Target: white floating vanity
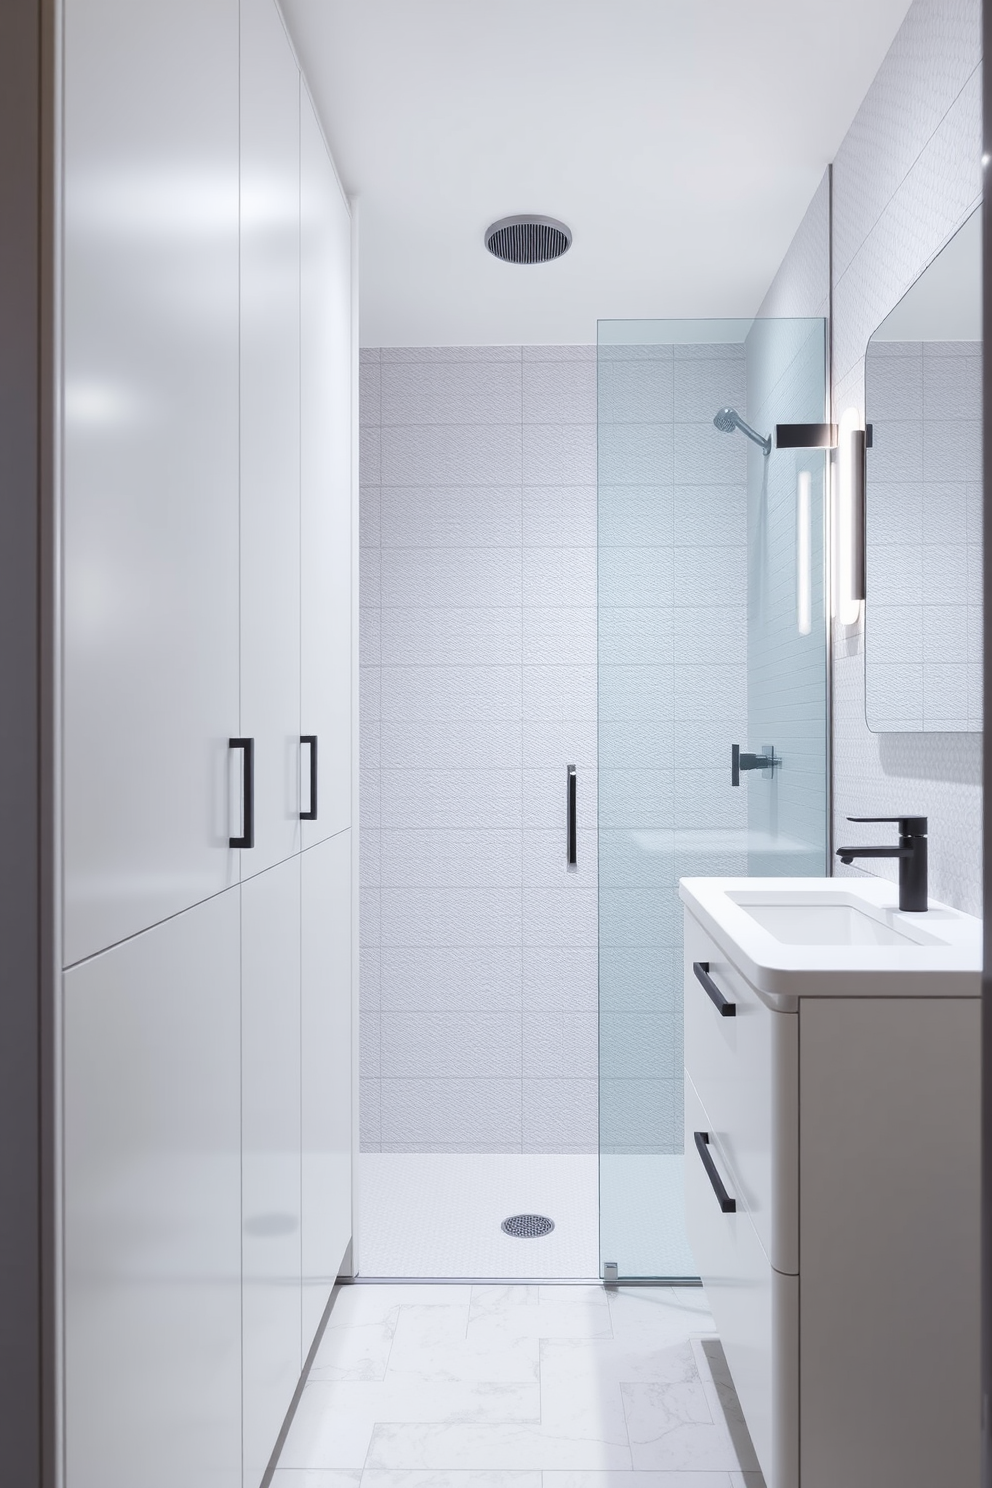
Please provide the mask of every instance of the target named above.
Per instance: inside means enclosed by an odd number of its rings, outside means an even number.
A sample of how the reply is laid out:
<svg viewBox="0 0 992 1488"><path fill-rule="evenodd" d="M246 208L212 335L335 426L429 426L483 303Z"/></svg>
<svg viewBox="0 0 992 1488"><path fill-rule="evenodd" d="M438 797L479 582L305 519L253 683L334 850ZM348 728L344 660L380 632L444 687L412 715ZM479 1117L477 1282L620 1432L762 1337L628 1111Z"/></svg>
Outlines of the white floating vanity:
<svg viewBox="0 0 992 1488"><path fill-rule="evenodd" d="M688 879L680 883L685 912L685 1161L688 1234L768 1488L972 1488L979 1476L979 1363L980 921L935 903L926 914L900 914L895 886L877 879Z"/></svg>

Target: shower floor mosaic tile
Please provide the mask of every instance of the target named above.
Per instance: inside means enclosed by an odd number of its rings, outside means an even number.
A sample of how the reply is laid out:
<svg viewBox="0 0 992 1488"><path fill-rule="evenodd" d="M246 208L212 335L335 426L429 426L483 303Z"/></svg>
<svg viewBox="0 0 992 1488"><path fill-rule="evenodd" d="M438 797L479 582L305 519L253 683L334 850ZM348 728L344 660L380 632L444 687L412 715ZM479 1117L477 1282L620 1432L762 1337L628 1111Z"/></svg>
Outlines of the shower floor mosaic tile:
<svg viewBox="0 0 992 1488"><path fill-rule="evenodd" d="M369 1285L341 1288L274 1476L272 1488L763 1488L763 1483L702 1290L690 1288L624 1288L608 1292L599 1286Z"/></svg>

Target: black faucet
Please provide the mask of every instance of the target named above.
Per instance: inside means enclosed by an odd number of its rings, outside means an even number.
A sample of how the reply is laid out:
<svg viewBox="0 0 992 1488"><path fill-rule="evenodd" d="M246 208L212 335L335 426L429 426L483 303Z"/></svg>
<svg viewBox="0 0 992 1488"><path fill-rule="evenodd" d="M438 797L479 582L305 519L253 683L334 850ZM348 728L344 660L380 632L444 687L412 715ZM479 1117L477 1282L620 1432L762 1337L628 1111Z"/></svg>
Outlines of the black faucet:
<svg viewBox="0 0 992 1488"><path fill-rule="evenodd" d="M839 847L835 853L845 864L849 864L856 858L897 858L899 862L899 910L905 912L925 912L928 907L928 883L927 818L918 816L885 818L848 817L851 822L897 822L899 826L899 843L897 847L875 846L853 847Z"/></svg>

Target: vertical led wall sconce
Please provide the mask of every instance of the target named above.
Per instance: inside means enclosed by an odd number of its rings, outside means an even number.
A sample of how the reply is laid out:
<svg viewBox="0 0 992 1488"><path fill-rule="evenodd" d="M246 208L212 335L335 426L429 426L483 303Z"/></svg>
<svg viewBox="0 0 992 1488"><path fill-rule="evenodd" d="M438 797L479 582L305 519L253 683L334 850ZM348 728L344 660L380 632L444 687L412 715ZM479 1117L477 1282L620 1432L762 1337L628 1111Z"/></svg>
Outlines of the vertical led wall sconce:
<svg viewBox="0 0 992 1488"><path fill-rule="evenodd" d="M859 619L865 595L865 459L866 435L857 410L849 409L842 416L839 427L837 473L837 617L842 625L855 625Z"/></svg>
<svg viewBox="0 0 992 1488"><path fill-rule="evenodd" d="M799 635L804 636L811 634L812 623L811 604L811 475L807 470L798 473L796 525L797 543L797 626Z"/></svg>

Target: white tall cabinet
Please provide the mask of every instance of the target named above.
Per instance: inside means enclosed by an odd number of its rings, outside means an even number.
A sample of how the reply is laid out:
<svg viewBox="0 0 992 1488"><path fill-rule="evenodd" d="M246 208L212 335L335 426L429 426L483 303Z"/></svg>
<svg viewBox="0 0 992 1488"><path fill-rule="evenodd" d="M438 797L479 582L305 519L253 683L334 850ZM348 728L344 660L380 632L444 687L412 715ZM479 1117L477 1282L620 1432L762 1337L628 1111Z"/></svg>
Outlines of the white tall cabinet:
<svg viewBox="0 0 992 1488"><path fill-rule="evenodd" d="M65 1488L259 1488L352 1236L353 759L355 495L353 477L352 220L275 0L65 0L62 736L65 1385Z"/></svg>

